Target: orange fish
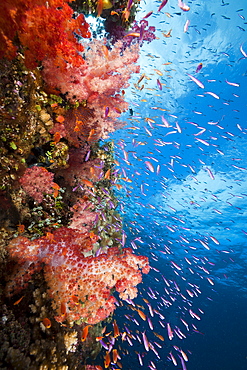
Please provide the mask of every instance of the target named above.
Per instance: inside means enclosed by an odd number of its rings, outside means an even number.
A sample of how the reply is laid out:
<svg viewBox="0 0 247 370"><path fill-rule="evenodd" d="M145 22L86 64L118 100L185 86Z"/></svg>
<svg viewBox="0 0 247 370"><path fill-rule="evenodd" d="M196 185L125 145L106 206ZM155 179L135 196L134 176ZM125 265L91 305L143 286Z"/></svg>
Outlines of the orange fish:
<svg viewBox="0 0 247 370"><path fill-rule="evenodd" d="M106 179L110 179L111 169L108 169L105 174L104 178Z"/></svg>
<svg viewBox="0 0 247 370"><path fill-rule="evenodd" d="M87 339L89 327L93 326L92 325L88 325L84 327L82 333L81 337L81 341L83 342Z"/></svg>
<svg viewBox="0 0 247 370"><path fill-rule="evenodd" d="M109 55L109 50L106 45L103 45L102 47L103 53L106 59L108 59Z"/></svg>
<svg viewBox="0 0 247 370"><path fill-rule="evenodd" d="M171 37L171 33L172 29L171 29L166 33L162 32L163 36L167 38Z"/></svg>
<svg viewBox="0 0 247 370"><path fill-rule="evenodd" d="M113 332L111 331L107 333L105 333L105 336L108 336Z"/></svg>
<svg viewBox="0 0 247 370"><path fill-rule="evenodd" d="M96 337L96 340L97 342L103 339L105 337L103 336L98 336L100 337Z"/></svg>
<svg viewBox="0 0 247 370"><path fill-rule="evenodd" d="M51 322L48 318L44 318L42 321L42 322L46 328L50 328L51 326Z"/></svg>
<svg viewBox="0 0 247 370"><path fill-rule="evenodd" d="M112 354L113 352L113 362L116 363L118 359L118 353L117 349L113 349Z"/></svg>
<svg viewBox="0 0 247 370"><path fill-rule="evenodd" d="M158 75L163 76L163 74L160 70L156 69L153 70L158 74Z"/></svg>
<svg viewBox="0 0 247 370"><path fill-rule="evenodd" d="M94 188L94 186L92 182L86 179L81 179L82 182L86 185L92 188Z"/></svg>
<svg viewBox="0 0 247 370"><path fill-rule="evenodd" d="M126 8L125 8L122 13L122 19L124 22L128 22L130 14L130 10L129 10Z"/></svg>
<svg viewBox="0 0 247 370"><path fill-rule="evenodd" d="M54 143L56 144L60 141L61 137L61 134L59 132L55 132L55 133L53 137Z"/></svg>
<svg viewBox="0 0 247 370"><path fill-rule="evenodd" d="M88 137L88 141L90 141L93 137L95 133L95 129L91 129Z"/></svg>
<svg viewBox="0 0 247 370"><path fill-rule="evenodd" d="M127 34L123 37L133 36L131 37L140 37L140 33L138 32L132 32Z"/></svg>
<svg viewBox="0 0 247 370"><path fill-rule="evenodd" d="M145 321L146 320L146 316L143 311L142 311L138 309L137 310L137 311L140 317Z"/></svg>
<svg viewBox="0 0 247 370"><path fill-rule="evenodd" d="M97 17L100 17L101 13L102 15L103 7L103 0L98 0L97 3L97 10L96 8L97 12Z"/></svg>
<svg viewBox="0 0 247 370"><path fill-rule="evenodd" d="M23 233L25 229L25 225L21 224L18 224L18 233Z"/></svg>
<svg viewBox="0 0 247 370"><path fill-rule="evenodd" d="M22 297L15 302L14 301L13 305L17 305L21 302L24 297L24 294Z"/></svg>
<svg viewBox="0 0 247 370"><path fill-rule="evenodd" d="M90 173L93 177L95 174L95 168L94 167L90 167Z"/></svg>
<svg viewBox="0 0 247 370"><path fill-rule="evenodd" d="M114 338L118 337L120 334L118 326L116 322L116 320L113 321L114 334Z"/></svg>
<svg viewBox="0 0 247 370"><path fill-rule="evenodd" d="M61 311L61 316L65 316L66 314L66 306L65 302L61 302L60 313Z"/></svg>
<svg viewBox="0 0 247 370"><path fill-rule="evenodd" d="M165 340L163 336L155 332L153 332L156 337L163 341Z"/></svg>
<svg viewBox="0 0 247 370"><path fill-rule="evenodd" d="M53 194L54 198L57 198L58 194L59 196L59 192L60 186L58 184L54 183L52 187L54 190Z"/></svg>
<svg viewBox="0 0 247 370"><path fill-rule="evenodd" d="M108 368L111 362L111 360L109 352L107 352L105 356L104 363L104 367L107 368Z"/></svg>
<svg viewBox="0 0 247 370"><path fill-rule="evenodd" d="M116 113L121 114L122 112L120 108L116 107L114 107L114 111L115 109ZM125 90L122 90L122 94L123 92ZM124 94L123 93L123 95L124 95Z"/></svg>

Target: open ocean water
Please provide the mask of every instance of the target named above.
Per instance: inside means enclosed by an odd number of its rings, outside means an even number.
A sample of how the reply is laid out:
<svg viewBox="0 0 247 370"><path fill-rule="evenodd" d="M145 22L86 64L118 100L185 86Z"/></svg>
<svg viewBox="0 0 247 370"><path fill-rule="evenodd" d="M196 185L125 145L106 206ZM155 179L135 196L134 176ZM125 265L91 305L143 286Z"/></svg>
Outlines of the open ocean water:
<svg viewBox="0 0 247 370"><path fill-rule="evenodd" d="M149 255L152 268L140 286L138 299L116 310L117 321L122 330L131 333L133 337L119 344L126 356L122 355L123 370L139 369L226 370L247 370L247 364L247 156L246 152L247 144L247 1L226 0L188 1L189 11L185 12L179 8L176 0L170 0L160 13L156 12L161 2L143 0L139 20L150 11L155 11L148 19L149 25L156 27L156 40L142 47L140 60L142 80L138 85L138 76L133 78L130 88L126 92L131 108L124 116L126 126L112 136L115 144L116 158L119 162L119 173L124 180L124 187L118 193L122 215L125 223L126 245L132 247L137 254ZM147 320L143 320L138 313L137 308L145 313ZM143 336L149 341L149 349L145 348Z"/></svg>

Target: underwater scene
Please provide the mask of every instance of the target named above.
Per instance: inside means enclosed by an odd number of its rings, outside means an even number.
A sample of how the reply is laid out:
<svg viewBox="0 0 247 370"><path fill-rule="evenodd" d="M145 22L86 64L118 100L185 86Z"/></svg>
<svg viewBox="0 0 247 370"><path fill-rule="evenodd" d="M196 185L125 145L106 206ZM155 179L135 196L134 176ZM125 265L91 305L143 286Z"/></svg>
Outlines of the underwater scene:
<svg viewBox="0 0 247 370"><path fill-rule="evenodd" d="M0 299L0 369L63 370L147 370L247 370L247 365L247 192L247 98L247 0L165 0L161 1L141 0L6 0L0 7Z"/></svg>

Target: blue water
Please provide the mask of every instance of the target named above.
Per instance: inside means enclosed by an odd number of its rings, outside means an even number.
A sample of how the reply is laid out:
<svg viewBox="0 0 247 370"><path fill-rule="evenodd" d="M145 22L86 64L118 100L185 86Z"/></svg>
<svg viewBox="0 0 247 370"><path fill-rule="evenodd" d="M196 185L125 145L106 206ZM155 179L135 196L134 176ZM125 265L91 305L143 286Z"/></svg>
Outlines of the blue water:
<svg viewBox="0 0 247 370"><path fill-rule="evenodd" d="M128 245L138 254L149 256L152 270L139 287L139 296L134 302L135 306L126 304L116 311L117 322L124 332L127 328L134 337L128 342L119 340L119 345L128 356L121 355L124 370L140 369L168 369L209 370L247 370L247 293L247 250L246 200L247 194L247 161L246 150L247 110L246 106L247 70L247 0L235 1L207 0L191 1L187 3L191 8L189 12L180 11L175 0L170 0L161 13L156 13L160 2L147 1L142 3L139 19L153 9L154 13L147 21L157 28L156 35L159 39L142 47L140 60L141 70L147 77L143 79L144 89L139 91L134 86L140 76L134 76L126 95L133 113L128 111L123 117L127 125L111 137L115 143L116 158L119 162L119 172L126 181L122 180L123 189L118 192ZM143 330L155 350L146 351L142 341ZM138 306L152 321L154 329L137 314ZM201 89L187 74L197 78L205 86ZM171 327L174 337L169 341L167 330L167 322ZM181 349L187 354L188 360L181 363ZM191 20L187 33L183 30L186 20ZM171 362L170 351L176 359L177 367ZM171 37L167 38L162 35L171 29ZM165 341L158 339L153 332L163 336ZM195 72L199 63L203 64L201 71ZM157 84L157 79L163 84L161 91ZM155 311L152 318L148 305ZM137 352L143 361L142 367Z"/></svg>

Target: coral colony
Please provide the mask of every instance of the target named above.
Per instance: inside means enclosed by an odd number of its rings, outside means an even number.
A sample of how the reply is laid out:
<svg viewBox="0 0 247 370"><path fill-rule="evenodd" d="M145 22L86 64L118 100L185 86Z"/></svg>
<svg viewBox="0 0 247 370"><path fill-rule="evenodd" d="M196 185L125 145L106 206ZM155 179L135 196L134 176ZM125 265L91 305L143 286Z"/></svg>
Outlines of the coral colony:
<svg viewBox="0 0 247 370"><path fill-rule="evenodd" d="M9 368L52 369L102 369L102 365L86 364L95 359L102 347L106 323L112 321L112 314L119 302L133 299L138 295L137 286L142 280L142 275L150 272L148 258L134 254L131 249L124 247L125 236L122 230L122 221L116 209L118 204L113 189L120 189L122 181L114 159L114 145L110 142L100 145L100 139L105 139L112 132L124 124L119 119L122 112L128 109L124 91L132 74L140 72L137 63L141 43L154 39L155 27L149 27L145 19L139 24L133 23L138 1L122 1L112 2L104 0L91 1L43 0L6 0L1 6L0 24L1 122L0 172L1 208L3 212L1 234L1 261L5 267L2 277L5 282L1 299L2 312L1 337L5 344L1 350L1 367ZM102 39L92 38L85 15L90 14L104 18L108 36ZM105 355L104 368L110 367L111 363L121 365L118 351L114 348ZM113 339L120 335L117 325L113 320Z"/></svg>

